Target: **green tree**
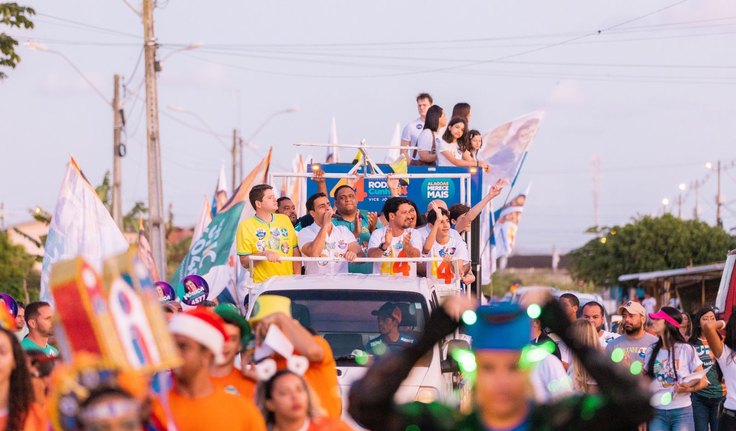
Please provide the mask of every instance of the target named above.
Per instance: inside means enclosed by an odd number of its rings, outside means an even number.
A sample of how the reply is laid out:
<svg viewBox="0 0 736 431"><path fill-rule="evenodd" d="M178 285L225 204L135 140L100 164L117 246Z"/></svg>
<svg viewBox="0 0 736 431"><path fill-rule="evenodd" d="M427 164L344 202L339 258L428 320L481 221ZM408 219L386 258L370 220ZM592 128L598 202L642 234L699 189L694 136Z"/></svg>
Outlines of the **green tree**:
<svg viewBox="0 0 736 431"><path fill-rule="evenodd" d="M20 28L30 29L35 26L29 17L35 14L35 10L29 7L25 7L21 6L16 3L0 3L0 24L12 28ZM0 32L0 67L4 67L15 68L20 61L20 57L16 52L16 48L18 44L17 40L4 32ZM0 70L0 80L6 78L6 74Z"/></svg>
<svg viewBox="0 0 736 431"><path fill-rule="evenodd" d="M729 249L736 247L736 239L721 229L696 220L682 220L669 214L659 217L643 216L624 226L604 227L599 232L600 236L571 252L570 272L575 279L607 287L615 285L619 276L623 274L645 272L680 268L692 265L706 264L723 261Z"/></svg>
<svg viewBox="0 0 736 431"><path fill-rule="evenodd" d="M33 267L35 260L33 256L27 253L22 246L16 245L11 242L6 231L0 231L0 291L7 293L19 300L25 301L26 297L25 291L28 287L30 277L33 272ZM31 299L37 298L38 294L34 291L35 295L31 294Z"/></svg>

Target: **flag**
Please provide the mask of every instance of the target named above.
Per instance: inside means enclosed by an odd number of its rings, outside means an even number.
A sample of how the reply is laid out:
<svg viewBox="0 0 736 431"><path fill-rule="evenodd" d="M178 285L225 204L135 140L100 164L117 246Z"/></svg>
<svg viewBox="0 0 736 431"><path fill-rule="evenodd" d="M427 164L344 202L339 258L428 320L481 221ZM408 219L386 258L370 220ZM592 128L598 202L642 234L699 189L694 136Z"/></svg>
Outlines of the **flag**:
<svg viewBox="0 0 736 431"><path fill-rule="evenodd" d="M126 251L129 245L91 185L87 180L74 159L72 157L65 174L46 241L42 269L40 299L54 304L50 289L51 267L58 261L71 259L80 255L97 271L101 271L103 260Z"/></svg>
<svg viewBox="0 0 736 431"><path fill-rule="evenodd" d="M304 214L306 210L305 208L307 196L306 195L306 190L307 186L305 177L294 177L291 185L292 185L289 196L294 204L296 209L297 215L300 216ZM306 167L305 158L300 154L295 157L293 161L293 173L306 173Z"/></svg>
<svg viewBox="0 0 736 431"><path fill-rule="evenodd" d="M142 217L139 222L138 251L138 256L148 270L154 281L158 281L162 279L159 276L158 269L153 258L151 245L146 236Z"/></svg>
<svg viewBox="0 0 736 431"><path fill-rule="evenodd" d="M271 159L271 149L267 155L246 177L235 191L233 195L212 220L199 238L192 245L189 252L174 273L171 284L177 287L179 297L183 297L183 286L180 281L188 275L194 274L202 276L207 282L209 286L209 292L208 299L217 298L221 302L231 302L239 306L243 306L245 271L241 266L236 251L235 235L240 221L251 216L255 213L248 200L248 193L254 185L266 183Z"/></svg>
<svg viewBox="0 0 736 431"><path fill-rule="evenodd" d="M400 124L396 123L392 137L389 143L390 146L395 147L388 150L387 154L384 160L385 163L389 164L393 163L398 160L401 155L400 147L401 145L401 133Z"/></svg>
<svg viewBox="0 0 736 431"><path fill-rule="evenodd" d="M495 242L495 250L498 257L509 256L513 250L521 218L525 204L530 189L528 186L526 191L517 195L503 206L502 208L494 213L494 222L492 226L493 232L493 242Z"/></svg>
<svg viewBox="0 0 736 431"><path fill-rule="evenodd" d="M201 211L194 229L190 247L200 238L203 232L212 220L211 204L205 196Z"/></svg>
<svg viewBox="0 0 736 431"><path fill-rule="evenodd" d="M214 217L217 213L224 205L227 201L229 197L229 191L227 183L224 164L221 168L216 186L213 195L211 207L211 217Z"/></svg>
<svg viewBox="0 0 736 431"><path fill-rule="evenodd" d="M328 145L326 155L325 163L339 163L339 155L338 142L335 118L333 116L330 131L328 138Z"/></svg>

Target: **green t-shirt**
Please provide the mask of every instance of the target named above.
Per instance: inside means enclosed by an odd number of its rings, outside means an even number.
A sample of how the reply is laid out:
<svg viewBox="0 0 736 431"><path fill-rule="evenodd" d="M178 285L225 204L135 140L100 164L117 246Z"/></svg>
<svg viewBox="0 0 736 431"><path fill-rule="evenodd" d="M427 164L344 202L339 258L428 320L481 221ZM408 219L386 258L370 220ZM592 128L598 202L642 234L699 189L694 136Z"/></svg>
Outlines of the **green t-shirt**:
<svg viewBox="0 0 736 431"><path fill-rule="evenodd" d="M24 350L38 350L42 351L45 355L50 356L59 356L58 350L54 347L48 343L45 347L40 346L36 343L27 337L21 341L21 345Z"/></svg>
<svg viewBox="0 0 736 431"><path fill-rule="evenodd" d="M706 375L709 384L705 389L695 392L699 395L709 398L720 398L725 395L724 388L718 375L718 372L716 368L716 361L706 340L702 339L698 339L693 342L697 354L703 363L703 368L705 369L711 366L711 368Z"/></svg>
<svg viewBox="0 0 736 431"><path fill-rule="evenodd" d="M361 230L357 240L358 243L364 251L367 251L368 244L370 239L371 233L369 229L369 224L367 214L368 213L362 212L360 214ZM349 273L373 274L373 263L349 263ZM351 222L344 220L339 214L335 214L332 221L335 226L344 226L353 234L355 230L355 221ZM376 224L378 224L377 228L380 227L380 221Z"/></svg>

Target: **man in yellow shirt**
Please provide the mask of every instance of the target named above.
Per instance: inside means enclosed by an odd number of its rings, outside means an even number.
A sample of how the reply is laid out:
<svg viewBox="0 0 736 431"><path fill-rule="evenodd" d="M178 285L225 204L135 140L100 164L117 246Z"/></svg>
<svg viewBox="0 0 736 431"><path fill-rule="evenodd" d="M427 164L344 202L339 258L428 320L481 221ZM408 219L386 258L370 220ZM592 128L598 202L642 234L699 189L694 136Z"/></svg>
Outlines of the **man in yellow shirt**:
<svg viewBox="0 0 736 431"><path fill-rule="evenodd" d="M290 219L282 214L276 214L278 205L276 197L271 186L266 184L253 186L249 193L249 200L255 211L255 215L241 222L236 233L236 245L241 264L246 268L249 268L250 256L265 256L268 261L254 261L253 280L257 283L261 283L272 276L301 274L301 262L280 261L282 256L301 256L298 247L297 237Z"/></svg>

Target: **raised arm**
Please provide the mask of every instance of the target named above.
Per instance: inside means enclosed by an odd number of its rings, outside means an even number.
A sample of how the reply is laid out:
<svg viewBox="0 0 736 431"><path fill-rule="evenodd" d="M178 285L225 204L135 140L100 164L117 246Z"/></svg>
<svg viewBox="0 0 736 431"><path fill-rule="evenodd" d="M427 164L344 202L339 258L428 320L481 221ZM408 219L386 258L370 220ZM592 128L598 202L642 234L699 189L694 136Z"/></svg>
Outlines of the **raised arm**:
<svg viewBox="0 0 736 431"><path fill-rule="evenodd" d="M720 358L722 354L724 345L722 340L718 331L725 328L726 324L722 319L718 321L710 321L705 323L702 327L703 333L715 358Z"/></svg>
<svg viewBox="0 0 736 431"><path fill-rule="evenodd" d="M459 232L463 232L482 211L486 207L489 202L500 194L505 184L505 180L499 179L491 189L488 194L483 197L480 202L473 206L467 213L460 216L456 222L455 229Z"/></svg>

